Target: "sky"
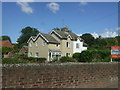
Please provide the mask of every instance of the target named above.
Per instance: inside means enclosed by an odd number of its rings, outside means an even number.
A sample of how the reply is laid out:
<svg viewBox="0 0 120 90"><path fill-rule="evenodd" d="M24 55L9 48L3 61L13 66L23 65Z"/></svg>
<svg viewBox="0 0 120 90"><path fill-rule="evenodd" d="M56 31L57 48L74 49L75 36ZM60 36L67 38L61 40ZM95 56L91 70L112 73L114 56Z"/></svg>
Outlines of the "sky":
<svg viewBox="0 0 120 90"><path fill-rule="evenodd" d="M116 2L28 2L2 2L2 35L5 35L10 36L11 39L14 44L22 33L20 31L24 28L28 26L38 29L41 32L45 33L49 33L52 29L57 27L60 28L65 27L63 26L68 26L69 29L73 31L72 32L78 34L76 35L81 35L87 33L91 33L95 38L99 36L100 35L103 37L113 37L117 36L118 22L118 3Z"/></svg>

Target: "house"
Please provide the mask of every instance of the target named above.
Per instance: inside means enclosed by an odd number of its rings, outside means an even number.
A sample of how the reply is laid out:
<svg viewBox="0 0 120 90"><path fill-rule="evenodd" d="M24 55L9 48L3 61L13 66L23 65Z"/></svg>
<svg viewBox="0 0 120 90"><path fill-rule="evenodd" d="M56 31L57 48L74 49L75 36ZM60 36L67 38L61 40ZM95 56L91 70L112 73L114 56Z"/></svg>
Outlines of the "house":
<svg viewBox="0 0 120 90"><path fill-rule="evenodd" d="M0 47L10 47L11 48L15 46L8 40L2 40L4 41L0 41Z"/></svg>
<svg viewBox="0 0 120 90"><path fill-rule="evenodd" d="M28 53L28 46L23 46L20 50L19 52L22 53Z"/></svg>
<svg viewBox="0 0 120 90"><path fill-rule="evenodd" d="M62 56L67 56L72 57L73 53L77 53L76 52L80 53L84 50L87 50L87 48L88 47L84 46L84 40L80 38L80 37L73 33L71 33L66 30L62 31L56 30L52 30L49 34L41 33L40 33L35 37L32 36L28 41L28 57L43 57L47 58L48 61L50 61L54 58L58 58Z"/></svg>
<svg viewBox="0 0 120 90"><path fill-rule="evenodd" d="M8 40L2 40L4 41L0 41L0 48L5 47L13 48L15 46ZM2 56L0 57L5 58L13 57L13 54L10 52L6 53L2 53Z"/></svg>

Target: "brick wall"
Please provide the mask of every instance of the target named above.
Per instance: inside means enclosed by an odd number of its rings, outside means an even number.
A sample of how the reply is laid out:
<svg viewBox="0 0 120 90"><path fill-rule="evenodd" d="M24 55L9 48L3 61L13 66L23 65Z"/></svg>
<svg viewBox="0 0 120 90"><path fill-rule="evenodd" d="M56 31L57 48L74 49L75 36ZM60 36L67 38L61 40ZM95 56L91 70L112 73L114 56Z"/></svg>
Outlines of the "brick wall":
<svg viewBox="0 0 120 90"><path fill-rule="evenodd" d="M52 64L54 65L50 64L30 65L4 65L2 69L3 69L3 78L2 87L5 88L117 88L118 86L118 63L95 63L97 64L92 63L90 64Z"/></svg>

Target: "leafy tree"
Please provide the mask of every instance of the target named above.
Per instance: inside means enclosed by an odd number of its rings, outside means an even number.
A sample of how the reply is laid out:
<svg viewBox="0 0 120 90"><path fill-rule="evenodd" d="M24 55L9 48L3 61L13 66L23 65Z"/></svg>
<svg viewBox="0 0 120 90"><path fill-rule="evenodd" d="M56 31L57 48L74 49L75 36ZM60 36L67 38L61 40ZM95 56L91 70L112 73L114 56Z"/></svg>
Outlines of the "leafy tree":
<svg viewBox="0 0 120 90"><path fill-rule="evenodd" d="M20 49L23 45L27 45L27 43L28 39L32 36L37 36L37 35L39 32L37 29L29 27L26 27L22 29L21 32L22 33L20 37L19 37L17 41L19 45Z"/></svg>
<svg viewBox="0 0 120 90"><path fill-rule="evenodd" d="M5 40L9 40L11 43L11 40L9 36L0 36L0 41Z"/></svg>
<svg viewBox="0 0 120 90"><path fill-rule="evenodd" d="M120 45L120 36L116 36L115 39L116 37L119 47Z"/></svg>
<svg viewBox="0 0 120 90"><path fill-rule="evenodd" d="M57 27L52 30L61 30Z"/></svg>
<svg viewBox="0 0 120 90"><path fill-rule="evenodd" d="M85 42L86 43L87 43L89 47L93 45L95 43L95 39L90 33L86 33L84 34L81 36L80 36Z"/></svg>
<svg viewBox="0 0 120 90"><path fill-rule="evenodd" d="M5 54L6 54L12 51L12 48L8 47L4 47L0 48L1 50L2 48L2 53Z"/></svg>

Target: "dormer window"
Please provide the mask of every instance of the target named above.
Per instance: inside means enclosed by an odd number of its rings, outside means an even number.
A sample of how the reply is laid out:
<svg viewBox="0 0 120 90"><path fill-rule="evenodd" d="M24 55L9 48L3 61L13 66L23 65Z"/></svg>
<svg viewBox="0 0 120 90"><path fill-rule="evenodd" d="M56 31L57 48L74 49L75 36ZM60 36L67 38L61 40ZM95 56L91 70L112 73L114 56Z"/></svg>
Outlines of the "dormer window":
<svg viewBox="0 0 120 90"><path fill-rule="evenodd" d="M44 47L46 44L46 42L44 40L42 44Z"/></svg>
<svg viewBox="0 0 120 90"><path fill-rule="evenodd" d="M32 43L29 43L29 46L32 47Z"/></svg>
<svg viewBox="0 0 120 90"><path fill-rule="evenodd" d="M67 42L66 45L67 48L70 48L70 42Z"/></svg>
<svg viewBox="0 0 120 90"><path fill-rule="evenodd" d="M38 46L38 43L36 41L36 46Z"/></svg>

